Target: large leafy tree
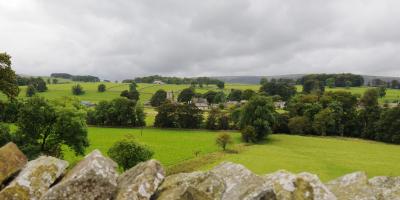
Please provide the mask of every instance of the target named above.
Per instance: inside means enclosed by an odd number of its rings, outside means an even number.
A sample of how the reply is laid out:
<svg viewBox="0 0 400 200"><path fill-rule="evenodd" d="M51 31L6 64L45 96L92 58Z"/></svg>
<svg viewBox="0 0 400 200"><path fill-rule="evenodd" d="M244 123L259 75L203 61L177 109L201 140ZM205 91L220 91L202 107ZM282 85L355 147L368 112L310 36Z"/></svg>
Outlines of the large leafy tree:
<svg viewBox="0 0 400 200"><path fill-rule="evenodd" d="M315 115L314 120L312 125L314 129L319 135L326 136L328 130L332 130L335 126L335 119L334 112L329 108L327 108L322 110Z"/></svg>
<svg viewBox="0 0 400 200"><path fill-rule="evenodd" d="M155 118L154 126L157 127L162 127L160 128L167 127L174 128L178 126L177 121L177 109L178 105L169 101L166 101L158 107L157 108L157 114Z"/></svg>
<svg viewBox="0 0 400 200"><path fill-rule="evenodd" d="M18 130L16 133L16 141L24 152L31 158L35 157L40 154L44 154L58 157L62 157L61 147L64 145L72 149L77 155L84 155L84 149L89 145L87 137L87 129L85 120L86 116L86 113L71 106L69 107L56 107L43 98L39 97L33 97L25 102L19 110L19 116L17 124Z"/></svg>
<svg viewBox="0 0 400 200"><path fill-rule="evenodd" d="M162 103L166 101L167 97L167 92L164 90L162 89L158 89L160 90L157 90L155 94L152 97L150 101L151 106L156 107L160 106Z"/></svg>
<svg viewBox="0 0 400 200"><path fill-rule="evenodd" d="M18 96L19 90L17 83L17 78L15 72L12 70L11 65L11 56L10 56L6 53L0 53L0 91L5 94L8 98L12 99Z"/></svg>
<svg viewBox="0 0 400 200"><path fill-rule="evenodd" d="M177 111L177 121L180 128L199 128L203 120L203 116L202 111L193 104L181 104L183 105L179 105Z"/></svg>
<svg viewBox="0 0 400 200"><path fill-rule="evenodd" d="M274 112L275 114L274 106L271 98L260 96L256 96L251 98L247 104L243 107L241 114L240 120L240 124L241 128L245 128L246 126L250 126L254 127L256 135L257 140L259 141L265 138L268 134L272 132L272 127L275 122L275 117Z"/></svg>
<svg viewBox="0 0 400 200"><path fill-rule="evenodd" d="M195 92L193 88L191 87L189 88L183 89L178 96L178 101L181 102L187 103L190 102L195 95Z"/></svg>
<svg viewBox="0 0 400 200"><path fill-rule="evenodd" d="M399 130L400 124L400 107L395 107L397 108L389 109L385 110L377 123L377 129L376 134L377 132L375 139L386 142L395 143L400 144L400 128Z"/></svg>
<svg viewBox="0 0 400 200"><path fill-rule="evenodd" d="M358 117L358 119L361 124L361 137L369 139L374 139L375 137L375 132L376 128L375 124L379 119L381 113L381 109L378 104L378 99L379 95L377 90L375 89L370 89L364 92L364 94L360 101L363 105L363 109L360 110Z"/></svg>
<svg viewBox="0 0 400 200"><path fill-rule="evenodd" d="M284 100L286 101L296 94L296 87L287 82L274 80L269 82L268 81L263 84L260 88L260 92L262 92L266 94L271 96L278 95Z"/></svg>

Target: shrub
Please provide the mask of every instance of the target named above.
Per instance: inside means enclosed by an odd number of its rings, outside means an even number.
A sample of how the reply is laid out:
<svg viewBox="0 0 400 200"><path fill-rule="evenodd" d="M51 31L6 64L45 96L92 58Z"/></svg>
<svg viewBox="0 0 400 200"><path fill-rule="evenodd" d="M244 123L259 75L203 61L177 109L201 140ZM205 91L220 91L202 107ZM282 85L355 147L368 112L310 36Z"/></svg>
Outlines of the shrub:
<svg viewBox="0 0 400 200"><path fill-rule="evenodd" d="M84 94L84 92L83 87L79 84L77 84L72 87L72 91L73 95L80 95Z"/></svg>
<svg viewBox="0 0 400 200"><path fill-rule="evenodd" d="M257 142L257 137L256 132L254 127L250 126L246 126L245 128L241 130L242 138L243 141L246 142L253 142L253 143Z"/></svg>
<svg viewBox="0 0 400 200"><path fill-rule="evenodd" d="M226 150L226 146L231 143L232 143L232 140L229 134L225 133L221 133L221 135L220 133L216 139L216 144L221 147L224 151Z"/></svg>
<svg viewBox="0 0 400 200"><path fill-rule="evenodd" d="M29 97L31 97L36 94L36 89L33 85L29 85L27 88L26 92L26 96Z"/></svg>
<svg viewBox="0 0 400 200"><path fill-rule="evenodd" d="M106 90L106 85L104 84L99 84L98 87L98 92L105 92Z"/></svg>
<svg viewBox="0 0 400 200"><path fill-rule="evenodd" d="M108 151L108 155L115 161L116 161L123 170L126 170L132 167L141 162L151 159L154 153L148 147L141 145L133 140L133 138L129 137L128 137L124 139L116 142Z"/></svg>
<svg viewBox="0 0 400 200"><path fill-rule="evenodd" d="M167 97L167 92L165 90L161 89L157 91L152 97L150 101L151 106L156 107L160 106L162 103L166 101Z"/></svg>
<svg viewBox="0 0 400 200"><path fill-rule="evenodd" d="M307 117L303 116L299 116L291 118L289 120L288 126L292 134L306 134L310 132L311 123Z"/></svg>

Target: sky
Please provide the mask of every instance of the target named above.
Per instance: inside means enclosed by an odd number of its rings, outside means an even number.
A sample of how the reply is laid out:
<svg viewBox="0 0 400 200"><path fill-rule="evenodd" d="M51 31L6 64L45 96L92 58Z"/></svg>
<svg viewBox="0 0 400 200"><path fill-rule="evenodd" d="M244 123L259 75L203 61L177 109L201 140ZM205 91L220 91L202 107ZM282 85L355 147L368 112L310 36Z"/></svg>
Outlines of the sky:
<svg viewBox="0 0 400 200"><path fill-rule="evenodd" d="M317 73L340 73L344 72L373 75L400 76L400 0L337 0L333 1L317 0L144 0L0 0L0 52L6 52L12 56L12 67L19 74L44 76L54 72L63 72L79 75L95 75L105 79L115 80L157 74L167 76L212 76L271 75Z"/></svg>

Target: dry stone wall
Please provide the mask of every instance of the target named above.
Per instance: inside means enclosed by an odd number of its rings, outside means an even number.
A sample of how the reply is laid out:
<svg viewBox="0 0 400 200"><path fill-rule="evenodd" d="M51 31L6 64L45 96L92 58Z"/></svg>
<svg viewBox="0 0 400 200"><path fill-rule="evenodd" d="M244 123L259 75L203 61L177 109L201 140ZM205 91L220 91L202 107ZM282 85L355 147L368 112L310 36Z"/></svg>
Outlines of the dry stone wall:
<svg viewBox="0 0 400 200"><path fill-rule="evenodd" d="M281 170L273 173L262 176L256 175L241 165L228 162L224 162L209 171L203 172L181 173L165 177L164 171L160 163L154 159L141 163L119 175L117 171L117 163L102 155L97 149L89 154L71 169L67 171L68 162L53 157L43 156L29 162L15 144L10 143L0 148L0 200L58 200L62 199L73 200L180 200L312 200L400 200L400 177L390 177L382 176L369 179L364 172L355 172L325 183L321 182L318 176L306 172L297 174Z"/></svg>

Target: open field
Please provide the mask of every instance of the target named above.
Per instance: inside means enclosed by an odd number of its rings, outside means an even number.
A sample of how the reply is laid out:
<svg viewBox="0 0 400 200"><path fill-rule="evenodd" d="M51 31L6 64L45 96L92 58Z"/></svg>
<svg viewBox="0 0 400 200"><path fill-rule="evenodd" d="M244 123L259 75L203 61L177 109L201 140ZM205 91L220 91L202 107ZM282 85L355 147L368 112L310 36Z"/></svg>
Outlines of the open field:
<svg viewBox="0 0 400 200"><path fill-rule="evenodd" d="M122 139L126 134L133 135L138 142L148 145L155 153L154 158L160 160L167 168L185 161L189 166L192 158L197 169L208 169L223 161L230 161L243 164L256 173L261 174L269 173L281 169L285 169L294 172L308 171L319 175L322 180L326 181L350 172L361 170L366 171L370 176L385 175L400 175L400 146L356 139L324 137L312 137L285 135L280 134L270 135L268 141L262 144L252 145L247 146L242 144L237 144L241 141L239 132L231 132L234 139L236 148L240 147L240 152L236 154L221 153L219 149L215 144L215 138L218 132L202 130L186 130L145 128L141 136L141 129L107 128L89 127L89 138L91 145L87 150L87 153L94 149L99 149L105 154L110 146L116 141ZM67 152L64 158L71 162L75 162L81 157L75 157L71 152ZM219 154L217 161L213 160L208 160L208 155L213 152ZM195 154L196 150L200 152L198 159L205 157L200 164L195 161Z"/></svg>
<svg viewBox="0 0 400 200"><path fill-rule="evenodd" d="M276 134L270 135L268 141L262 144L248 146L238 154L227 154L216 162L202 167L201 169L207 169L216 165L223 160L243 164L255 173L262 174L273 172L279 169L283 169L294 172L298 172L307 171L319 175L323 181L327 181L339 176L356 171L366 171L370 177L379 175L400 176L400 146L358 139L344 138L321 137L301 136Z"/></svg>
<svg viewBox="0 0 400 200"><path fill-rule="evenodd" d="M77 83L49 84L48 85L48 91L42 93L38 93L39 96L42 96L48 99L61 99L65 97L70 97L77 98L81 100L90 101L95 103L104 100L110 100L119 97L121 92L124 90L128 90L128 84L120 83L104 83L107 89L104 93L97 92L97 86L101 83L86 83L80 82L79 84L84 88L85 94L77 96L72 95L71 87ZM150 100L151 96L159 89L163 89L167 91L173 91L176 98L180 91L191 86L189 85L179 85L167 84L163 85L153 84L140 83L137 88L140 93L140 100L143 102ZM258 90L259 85L231 84L227 84L224 90L227 94L232 88L239 89L249 89ZM219 89L214 85L209 85L202 88L197 88L195 92L204 93L210 90L218 91ZM20 86L20 91L19 98L25 98L26 86ZM4 95L0 93L0 99L5 99Z"/></svg>
<svg viewBox="0 0 400 200"><path fill-rule="evenodd" d="M199 155L204 155L208 153L214 152L219 150L219 147L215 143L215 138L219 132L214 131L200 130L165 129L147 128L142 129L114 128L89 127L89 135L90 147L86 149L86 153L88 153L95 149L98 149L106 155L109 148L117 141L122 139L127 135L133 136L137 141L150 147L155 153L154 158L162 162L166 166L170 166L195 157L195 153L199 151ZM82 157L77 157L71 152L67 151L65 154L65 159L73 163L80 159ZM238 144L240 141L240 134L236 132L232 132L232 136Z"/></svg>

